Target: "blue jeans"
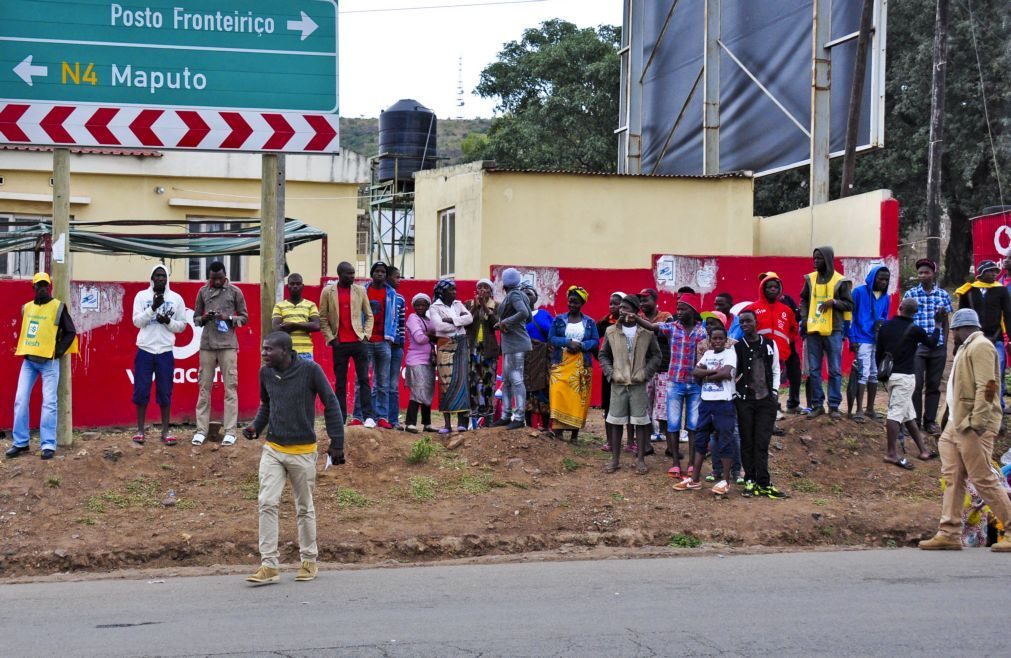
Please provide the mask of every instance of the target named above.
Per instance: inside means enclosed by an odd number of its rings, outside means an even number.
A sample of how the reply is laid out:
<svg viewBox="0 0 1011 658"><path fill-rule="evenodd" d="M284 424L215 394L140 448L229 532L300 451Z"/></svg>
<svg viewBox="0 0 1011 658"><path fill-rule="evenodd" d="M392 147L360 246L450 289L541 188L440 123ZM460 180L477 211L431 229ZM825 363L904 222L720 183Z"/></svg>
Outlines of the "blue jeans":
<svg viewBox="0 0 1011 658"><path fill-rule="evenodd" d="M396 427L399 423L399 399L400 383L402 375L402 368L404 353L404 349L403 345L391 345L390 354L389 383L389 391L387 399L387 418L390 423Z"/></svg>
<svg viewBox="0 0 1011 658"><path fill-rule="evenodd" d="M831 410L838 410L842 402L842 375L841 364L843 340L843 332L834 332L829 336L809 334L805 337L804 348L811 380L811 408L824 407L825 395L822 385L822 367L823 359L827 359L829 372L828 393L828 405Z"/></svg>
<svg viewBox="0 0 1011 658"><path fill-rule="evenodd" d="M374 415L376 420L386 418L390 383L390 361L391 355L390 344L385 341L363 343L367 358L368 368L372 373L372 381L370 395ZM360 401L361 393L356 382L355 395L355 403L353 411L353 418L360 420L364 420Z"/></svg>
<svg viewBox="0 0 1011 658"><path fill-rule="evenodd" d="M1001 390L1000 400L1002 409L1005 409L1005 401L1004 397L1006 385L1005 378L1005 373L1007 365L1007 354L1005 349L1005 345L1003 341L997 341L995 345L998 355L998 360L1000 376Z"/></svg>
<svg viewBox="0 0 1011 658"><path fill-rule="evenodd" d="M503 355L502 378L503 409L502 416L503 420L510 417L512 420L521 422L525 420L526 398L526 390L524 380L525 352Z"/></svg>
<svg viewBox="0 0 1011 658"><path fill-rule="evenodd" d="M31 394L38 377L42 376L42 393L43 397L40 426L40 441L42 449L56 449L57 410L57 392L60 375L60 363L58 359L49 360L43 363L37 363L24 358L20 371L15 401L13 431L13 446L26 448L29 444L29 409Z"/></svg>
<svg viewBox="0 0 1011 658"><path fill-rule="evenodd" d="M696 431L699 418L699 407L701 400L701 387L693 381L684 383L669 382L667 390L667 410L668 432L677 434L682 428L682 417L685 416L684 428L689 431Z"/></svg>

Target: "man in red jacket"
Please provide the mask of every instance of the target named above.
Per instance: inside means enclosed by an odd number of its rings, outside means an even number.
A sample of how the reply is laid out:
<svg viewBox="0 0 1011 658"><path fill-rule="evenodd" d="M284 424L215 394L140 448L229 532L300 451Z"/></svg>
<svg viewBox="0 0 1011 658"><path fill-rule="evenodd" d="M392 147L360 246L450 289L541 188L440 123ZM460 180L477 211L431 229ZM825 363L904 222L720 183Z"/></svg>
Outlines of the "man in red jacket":
<svg viewBox="0 0 1011 658"><path fill-rule="evenodd" d="M774 341L779 353L780 367L785 370L785 363L792 353L794 341L798 333L798 325L796 316L792 308L780 300L782 293L782 284L776 272L768 272L760 279L759 292L759 299L749 307L756 315L757 333Z"/></svg>

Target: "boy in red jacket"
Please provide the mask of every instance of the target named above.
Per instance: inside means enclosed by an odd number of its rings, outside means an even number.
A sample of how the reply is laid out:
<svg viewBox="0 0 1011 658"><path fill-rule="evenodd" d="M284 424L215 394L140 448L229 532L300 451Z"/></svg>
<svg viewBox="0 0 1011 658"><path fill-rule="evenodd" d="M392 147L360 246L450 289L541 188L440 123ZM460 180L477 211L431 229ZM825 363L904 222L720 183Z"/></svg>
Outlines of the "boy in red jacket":
<svg viewBox="0 0 1011 658"><path fill-rule="evenodd" d="M782 283L776 272L768 272L760 279L759 292L759 299L748 307L756 315L757 333L774 341L779 352L780 366L785 372L785 362L791 356L794 342L799 330L796 316L792 308L780 300L782 293Z"/></svg>

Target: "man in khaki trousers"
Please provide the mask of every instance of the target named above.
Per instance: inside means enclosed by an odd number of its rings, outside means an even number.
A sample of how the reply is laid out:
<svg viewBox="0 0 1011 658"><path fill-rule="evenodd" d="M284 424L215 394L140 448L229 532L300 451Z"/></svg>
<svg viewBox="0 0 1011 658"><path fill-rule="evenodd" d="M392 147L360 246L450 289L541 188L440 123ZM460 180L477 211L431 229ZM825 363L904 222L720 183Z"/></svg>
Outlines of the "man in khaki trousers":
<svg viewBox="0 0 1011 658"><path fill-rule="evenodd" d="M315 428L315 404L318 397L324 406L326 431L330 439L327 463L344 464L343 441L343 419L337 398L320 366L313 361L300 359L294 351L290 334L275 331L263 340L261 353L264 365L260 370L260 405L255 419L242 432L247 439L255 439L266 428L267 432L259 466L259 547L262 565L246 581L259 585L279 582L278 507L286 481L290 481L296 508L301 565L295 581L312 581L317 575L317 555L315 511L312 496L316 478L317 442Z"/></svg>
<svg viewBox="0 0 1011 658"><path fill-rule="evenodd" d="M978 316L973 309L960 309L953 315L950 326L957 350L947 388L948 421L938 443L943 478L945 484L939 530L933 538L919 542L919 548L927 550L961 550L962 514L966 490L966 478L971 479L978 493L998 519L999 539L990 549L996 552L1011 552L1011 536L1003 534L1011 527L1011 501L991 466L992 451L996 434L999 430L1002 414L1000 403L1000 373L996 348L982 333Z"/></svg>
<svg viewBox="0 0 1011 658"><path fill-rule="evenodd" d="M203 445L208 432L211 394L217 368L221 371L224 388L223 446L229 446L235 443L238 412L237 383L237 357L238 343L235 330L248 322L248 316L245 299L240 289L228 282L224 264L215 260L208 267L208 283L199 290L194 305L194 324L203 328L200 346L199 393L196 411L196 429L191 442L195 446Z"/></svg>

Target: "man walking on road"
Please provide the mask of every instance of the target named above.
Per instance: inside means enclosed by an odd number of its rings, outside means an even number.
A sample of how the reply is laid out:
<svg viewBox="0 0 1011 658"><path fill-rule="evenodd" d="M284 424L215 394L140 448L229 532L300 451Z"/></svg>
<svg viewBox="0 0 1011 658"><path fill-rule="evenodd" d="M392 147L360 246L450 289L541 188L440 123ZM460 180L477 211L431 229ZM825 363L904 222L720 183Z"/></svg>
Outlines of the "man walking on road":
<svg viewBox="0 0 1011 658"><path fill-rule="evenodd" d="M366 427L375 427L374 415L369 388L367 353L364 344L372 334L374 320L365 289L354 283L355 271L352 265L346 261L340 263L337 268L338 281L336 285L326 287L321 294L319 309L322 322L321 329L325 342L332 347L335 379L335 391L341 409L342 417L347 417L347 375L349 360L353 360L360 394L364 415L368 420ZM362 421L354 420L350 425L362 425Z"/></svg>
<svg viewBox="0 0 1011 658"><path fill-rule="evenodd" d="M22 321L15 355L24 357L20 370L15 400L12 445L5 453L6 457L13 458L29 450L29 412L31 393L38 378L42 376L42 408L40 424L41 459L48 460L54 458L56 447L57 420L57 394L60 375L60 360L65 353L77 353L76 328L63 302L51 296L51 279L47 273L39 272L33 278L34 299L21 307Z"/></svg>
<svg viewBox="0 0 1011 658"><path fill-rule="evenodd" d="M913 403L922 432L933 435L940 434L941 430L935 422L940 398L940 383L947 358L946 343L948 316L954 310L948 293L936 285L937 266L932 260L922 259L916 263L919 286L907 291L904 296L916 300L919 306L913 321L928 334L933 332L936 327L940 327L938 343L934 348L918 346L915 358L915 369L916 385L913 396Z"/></svg>
<svg viewBox="0 0 1011 658"><path fill-rule="evenodd" d="M248 317L245 299L240 289L228 282L224 264L218 260L209 264L208 283L198 291L194 307L194 324L203 328L200 344L199 393L196 411L196 431L190 442L197 447L204 443L209 426L211 395L216 369L220 367L225 389L222 446L234 445L238 416L237 371L238 343L235 330L247 323Z"/></svg>
<svg viewBox="0 0 1011 658"><path fill-rule="evenodd" d="M301 565L295 581L310 581L316 577L318 555L313 490L315 485L317 448L314 424L316 398L323 402L327 435L331 439L328 451L329 463L344 464L343 442L344 438L343 419L336 396L320 366L312 361L299 358L293 348L290 335L276 331L264 339L261 353L264 364L259 373L261 402L256 417L242 432L247 439L257 438L267 428L266 440L259 465L259 548L261 555L261 568L245 580L259 585L279 582L278 509L286 478L291 483L296 509Z"/></svg>
<svg viewBox="0 0 1011 658"><path fill-rule="evenodd" d="M152 270L150 287L137 293L133 302L132 321L139 330L136 341L137 351L135 356L133 376L134 392L133 401L137 409L137 430L132 440L139 445L145 442L145 424L153 376L156 390L156 400L161 410L161 441L167 445L176 445L177 439L169 434L169 425L174 373L174 358L173 351L177 335L185 330L186 324L183 317L185 305L180 295L169 289L167 268L159 263Z"/></svg>
<svg viewBox="0 0 1011 658"><path fill-rule="evenodd" d="M983 334L976 311L961 308L952 317L951 328L957 350L946 390L948 419L939 441L942 477L945 484L942 501L942 511L938 532L933 538L919 542L919 548L927 550L961 550L962 513L966 489L966 478L971 479L978 493L998 519L998 528L1003 536L990 549L997 552L1011 552L1011 538L1003 534L1011 525L1011 502L990 465L995 437L1000 425L1002 413L998 399L1000 394L998 357L994 345Z"/></svg>

